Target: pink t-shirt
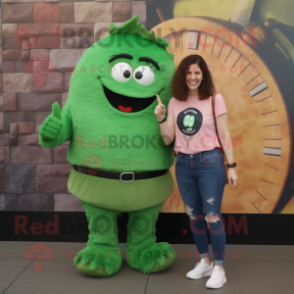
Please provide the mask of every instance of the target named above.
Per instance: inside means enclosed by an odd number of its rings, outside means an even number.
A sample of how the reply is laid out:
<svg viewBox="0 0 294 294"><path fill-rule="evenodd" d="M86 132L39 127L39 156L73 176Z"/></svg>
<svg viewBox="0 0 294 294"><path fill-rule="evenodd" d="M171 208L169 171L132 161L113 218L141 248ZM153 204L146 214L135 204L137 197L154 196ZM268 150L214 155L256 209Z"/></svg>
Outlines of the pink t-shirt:
<svg viewBox="0 0 294 294"><path fill-rule="evenodd" d="M211 101L212 97L205 100L199 100L197 96L189 96L184 103L173 98L169 102L168 109L168 113L173 115L175 119L175 137L174 150L187 154L195 154L203 151L212 150L220 146L216 133ZM218 116L227 112L225 102L223 97L220 93L215 96L215 115Z"/></svg>

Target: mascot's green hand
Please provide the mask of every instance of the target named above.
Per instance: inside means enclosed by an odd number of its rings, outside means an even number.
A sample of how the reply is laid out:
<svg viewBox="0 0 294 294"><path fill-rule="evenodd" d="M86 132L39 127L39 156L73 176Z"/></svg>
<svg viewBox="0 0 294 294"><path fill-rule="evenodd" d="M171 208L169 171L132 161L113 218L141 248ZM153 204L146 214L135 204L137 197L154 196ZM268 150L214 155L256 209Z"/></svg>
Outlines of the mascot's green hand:
<svg viewBox="0 0 294 294"><path fill-rule="evenodd" d="M52 105L52 112L45 120L41 126L39 133L41 137L45 140L55 140L59 135L62 128L61 111L60 105L56 102Z"/></svg>

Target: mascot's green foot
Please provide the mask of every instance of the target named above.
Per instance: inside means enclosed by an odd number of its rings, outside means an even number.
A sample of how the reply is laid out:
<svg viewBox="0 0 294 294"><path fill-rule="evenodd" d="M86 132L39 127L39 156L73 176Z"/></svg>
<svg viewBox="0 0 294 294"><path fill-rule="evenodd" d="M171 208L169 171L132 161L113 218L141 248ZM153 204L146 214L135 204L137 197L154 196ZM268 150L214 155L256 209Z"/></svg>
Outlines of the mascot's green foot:
<svg viewBox="0 0 294 294"><path fill-rule="evenodd" d="M100 249L96 247L86 247L78 253L74 259L74 263L79 271L87 275L97 277L105 277L110 276L114 274L119 271L122 263L122 258L120 250L115 251L106 249Z"/></svg>
<svg viewBox="0 0 294 294"><path fill-rule="evenodd" d="M176 254L173 248L166 242L160 243L155 243L151 245L149 244L147 245L145 244L137 248L127 251L127 261L130 267L146 274L153 273L161 272L168 268L173 262L176 257Z"/></svg>

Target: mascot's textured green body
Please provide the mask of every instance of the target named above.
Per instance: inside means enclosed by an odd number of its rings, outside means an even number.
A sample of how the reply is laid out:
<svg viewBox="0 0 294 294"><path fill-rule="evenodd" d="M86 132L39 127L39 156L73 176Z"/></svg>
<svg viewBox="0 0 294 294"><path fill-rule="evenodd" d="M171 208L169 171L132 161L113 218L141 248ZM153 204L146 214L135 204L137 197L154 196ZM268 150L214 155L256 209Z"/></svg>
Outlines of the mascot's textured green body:
<svg viewBox="0 0 294 294"><path fill-rule="evenodd" d="M160 134L160 128L154 110L157 104L156 93L160 96L163 104L167 105L171 97L170 82L175 69L172 55L165 50L168 45L165 39L156 37L148 32L137 20L138 15L118 28L111 24L109 31L111 35L94 44L87 50L78 63L71 79L68 99L61 112L59 104L54 104L52 114L47 117L40 129L40 144L45 147L53 148L70 139L67 159L71 164L81 167L88 167L89 174L72 169L69 177L68 188L72 194L80 199L85 209L90 231L87 247L78 253L74 260L79 271L92 276L110 276L121 268L122 256L117 234L117 217L120 212L129 212L129 217L126 249L128 266L145 273L159 272L167 268L175 257L173 248L167 243L156 243L155 226L161 206L173 190L174 184L169 171L154 177L125 182L124 176L121 180L95 176L95 170L117 172L133 172L137 173L161 171L169 168L173 162L172 147L164 144Z"/></svg>

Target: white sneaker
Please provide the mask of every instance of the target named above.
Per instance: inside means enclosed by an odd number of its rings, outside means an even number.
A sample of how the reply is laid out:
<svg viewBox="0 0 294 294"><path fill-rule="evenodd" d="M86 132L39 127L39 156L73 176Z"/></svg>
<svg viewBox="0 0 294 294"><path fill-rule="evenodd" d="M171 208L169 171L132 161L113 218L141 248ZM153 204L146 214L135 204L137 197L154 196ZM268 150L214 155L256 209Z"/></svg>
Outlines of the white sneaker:
<svg viewBox="0 0 294 294"><path fill-rule="evenodd" d="M210 264L212 265L208 265L204 260L205 259L201 259L201 262L198 262L193 270L189 271L186 275L187 278L192 279L199 279L203 277L210 276L212 276L211 275L213 271L213 263Z"/></svg>
<svg viewBox="0 0 294 294"><path fill-rule="evenodd" d="M212 275L211 276L207 282L206 285L207 288L221 288L227 281L225 273L225 271L220 269L220 267L216 266L213 269Z"/></svg>

